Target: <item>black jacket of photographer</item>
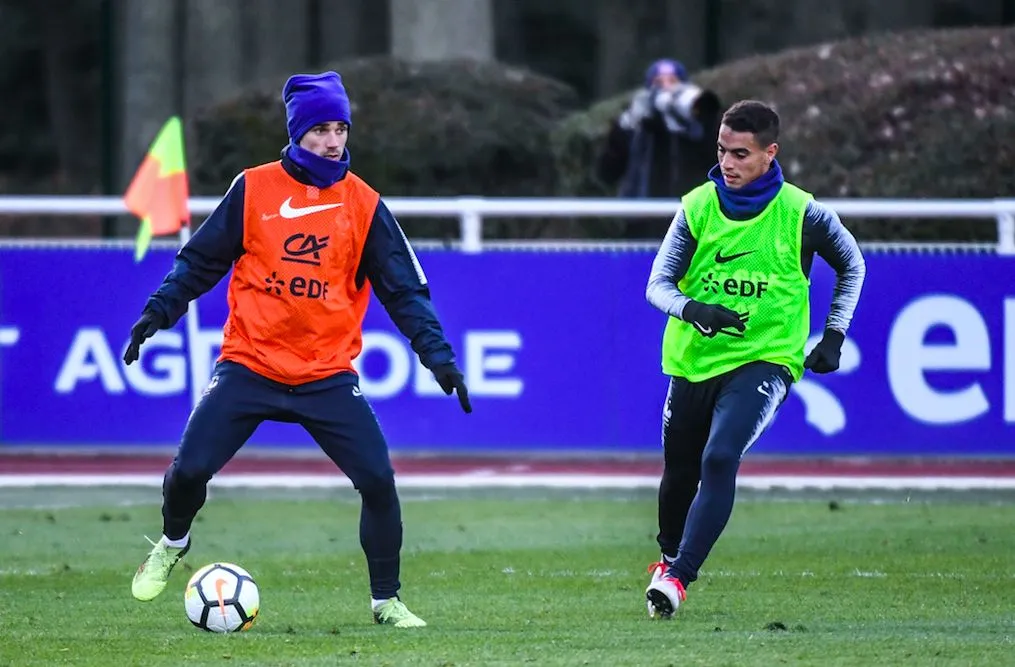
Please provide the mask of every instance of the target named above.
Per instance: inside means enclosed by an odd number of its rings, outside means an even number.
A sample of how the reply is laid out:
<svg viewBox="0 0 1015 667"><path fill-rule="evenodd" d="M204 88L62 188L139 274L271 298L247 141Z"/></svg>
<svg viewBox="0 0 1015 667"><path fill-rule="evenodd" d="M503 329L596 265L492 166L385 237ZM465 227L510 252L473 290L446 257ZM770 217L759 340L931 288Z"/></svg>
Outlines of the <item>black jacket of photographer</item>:
<svg viewBox="0 0 1015 667"><path fill-rule="evenodd" d="M714 140L719 118L719 101L715 94L685 82L675 92L650 87L636 92L627 110L612 122L597 164L597 176L605 184L616 187L618 196L626 198L678 198L700 183L715 160Z"/></svg>

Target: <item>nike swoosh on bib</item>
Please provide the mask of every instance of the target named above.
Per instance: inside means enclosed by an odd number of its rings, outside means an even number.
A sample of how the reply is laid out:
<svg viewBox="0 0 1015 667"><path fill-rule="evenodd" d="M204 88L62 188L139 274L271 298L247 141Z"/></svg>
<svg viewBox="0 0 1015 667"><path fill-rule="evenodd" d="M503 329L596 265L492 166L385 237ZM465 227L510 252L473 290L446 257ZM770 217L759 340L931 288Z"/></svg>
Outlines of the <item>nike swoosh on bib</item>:
<svg viewBox="0 0 1015 667"><path fill-rule="evenodd" d="M722 256L721 251L717 251L714 259L716 263L725 263L753 253L753 249L752 251L748 251L734 254L727 256Z"/></svg>
<svg viewBox="0 0 1015 667"><path fill-rule="evenodd" d="M303 207L292 207L291 202L292 196L283 202L279 209L279 214L284 218L291 219L343 206L343 203L315 205Z"/></svg>

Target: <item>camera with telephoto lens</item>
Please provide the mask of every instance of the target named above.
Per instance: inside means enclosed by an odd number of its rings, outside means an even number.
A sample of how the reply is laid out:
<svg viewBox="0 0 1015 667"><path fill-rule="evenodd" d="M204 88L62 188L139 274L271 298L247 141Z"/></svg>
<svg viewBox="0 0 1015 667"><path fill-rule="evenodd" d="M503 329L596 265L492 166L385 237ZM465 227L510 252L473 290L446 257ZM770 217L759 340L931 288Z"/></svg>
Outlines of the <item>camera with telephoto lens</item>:
<svg viewBox="0 0 1015 667"><path fill-rule="evenodd" d="M720 101L716 93L692 83L685 82L671 90L658 90L653 97L653 105L660 113L673 115L687 122L695 121L702 122L714 118L720 109Z"/></svg>

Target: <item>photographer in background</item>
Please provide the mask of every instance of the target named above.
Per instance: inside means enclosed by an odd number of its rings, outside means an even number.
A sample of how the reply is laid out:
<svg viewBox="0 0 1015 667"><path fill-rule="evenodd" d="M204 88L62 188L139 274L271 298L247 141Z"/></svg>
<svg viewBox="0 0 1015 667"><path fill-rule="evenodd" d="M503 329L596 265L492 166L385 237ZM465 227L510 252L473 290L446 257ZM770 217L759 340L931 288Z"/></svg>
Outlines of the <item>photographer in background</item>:
<svg viewBox="0 0 1015 667"><path fill-rule="evenodd" d="M713 140L720 116L721 104L716 94L691 83L685 67L679 61L663 59L655 62L647 69L643 89L635 93L627 109L612 122L597 165L597 176L602 182L618 188L618 196L625 198L679 198L699 183L714 162L715 157ZM649 218L634 218L628 224L626 236L630 238L659 238L663 229Z"/></svg>

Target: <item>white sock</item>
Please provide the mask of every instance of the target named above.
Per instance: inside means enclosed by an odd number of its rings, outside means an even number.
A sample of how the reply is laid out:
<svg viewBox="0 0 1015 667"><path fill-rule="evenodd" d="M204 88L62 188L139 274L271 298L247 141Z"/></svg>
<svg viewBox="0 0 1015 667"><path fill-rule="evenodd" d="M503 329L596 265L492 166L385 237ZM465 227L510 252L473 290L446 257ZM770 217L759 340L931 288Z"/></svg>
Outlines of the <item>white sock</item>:
<svg viewBox="0 0 1015 667"><path fill-rule="evenodd" d="M190 543L189 530L186 535L179 539L175 540L170 539L164 535L162 536L162 540L165 545L169 547L180 549L185 547Z"/></svg>
<svg viewBox="0 0 1015 667"><path fill-rule="evenodd" d="M677 558L675 557L671 557L664 554L663 555L663 561L667 563L668 565L672 565L676 562Z"/></svg>
<svg viewBox="0 0 1015 667"><path fill-rule="evenodd" d="M387 599L380 600L371 598L371 605L372 611L377 611L379 607L388 602Z"/></svg>

